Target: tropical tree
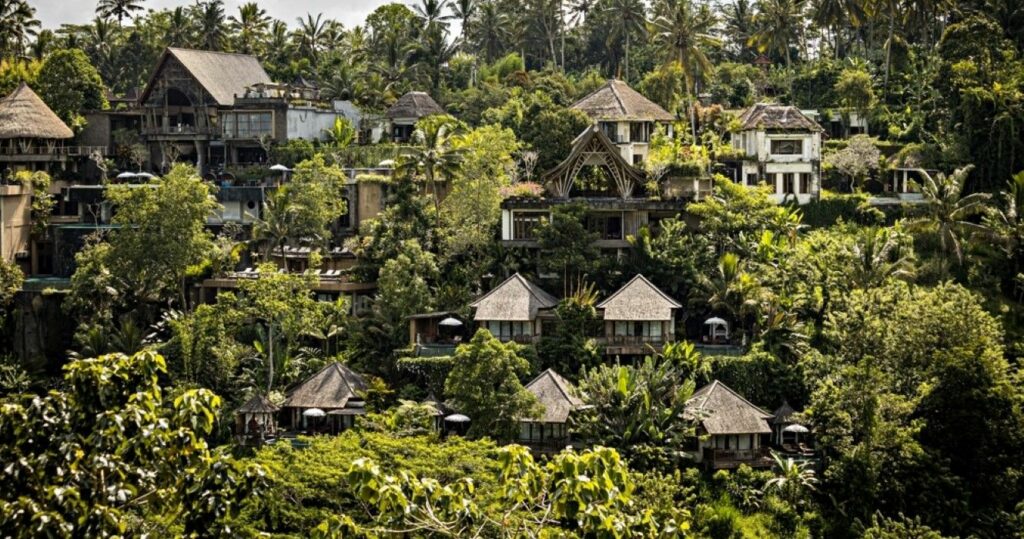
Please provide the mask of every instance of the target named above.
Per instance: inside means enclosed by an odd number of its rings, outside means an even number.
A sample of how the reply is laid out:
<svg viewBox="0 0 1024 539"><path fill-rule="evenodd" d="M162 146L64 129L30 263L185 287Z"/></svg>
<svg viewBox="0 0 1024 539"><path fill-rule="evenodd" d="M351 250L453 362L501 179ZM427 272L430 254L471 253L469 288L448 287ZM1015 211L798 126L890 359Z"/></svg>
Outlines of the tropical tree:
<svg viewBox="0 0 1024 539"><path fill-rule="evenodd" d="M226 22L223 0L208 0L196 4L194 8L197 12L193 15L198 19L197 37L202 47L208 50L222 50L226 34Z"/></svg>
<svg viewBox="0 0 1024 539"><path fill-rule="evenodd" d="M758 0L758 10L754 17L754 21L757 29L751 39L751 44L755 45L760 52L772 52L785 58L787 68L792 65L791 49L794 43L799 41L803 31L803 14L805 6L804 0Z"/></svg>
<svg viewBox="0 0 1024 539"><path fill-rule="evenodd" d="M734 2L727 4L723 7L722 19L729 42L733 44L735 48L733 52L738 60L751 60L750 47L750 38L754 35L755 27L753 6L749 0L734 0Z"/></svg>
<svg viewBox="0 0 1024 539"><path fill-rule="evenodd" d="M911 246L912 239L903 230L899 223L891 228L864 229L859 235L857 240L850 248L854 266L850 278L853 284L861 288L868 288L880 285L889 278L908 278L914 275L914 255Z"/></svg>
<svg viewBox="0 0 1024 539"><path fill-rule="evenodd" d="M836 58L840 58L841 50L840 42L841 36L841 29L845 27L857 28L866 20L867 16L863 0L816 0L812 5L811 21L821 28L830 28L833 35L833 52Z"/></svg>
<svg viewBox="0 0 1024 539"><path fill-rule="evenodd" d="M465 42L470 22L478 10L479 4L477 0L455 0L451 3L452 17L459 20L461 24L460 37L460 45Z"/></svg>
<svg viewBox="0 0 1024 539"><path fill-rule="evenodd" d="M318 13L314 19L312 14L307 13L305 18L300 17L296 19L298 27L295 31L295 39L298 45L297 52L301 55L309 58L315 63L319 57L319 53L322 48L326 24L322 13Z"/></svg>
<svg viewBox="0 0 1024 539"><path fill-rule="evenodd" d="M450 178L460 169L464 152L460 149L453 147L453 138L459 130L459 124L449 116L426 117L419 121L413 135L414 146L400 157L399 170L409 175L421 175L432 192L438 226L440 226L440 197L436 183Z"/></svg>
<svg viewBox="0 0 1024 539"><path fill-rule="evenodd" d="M796 506L803 503L808 493L815 491L818 480L814 471L810 466L810 462L798 462L791 458L784 458L778 452L772 451L771 454L774 461L776 475L768 480L765 485L765 492L777 492L783 499Z"/></svg>
<svg viewBox="0 0 1024 539"><path fill-rule="evenodd" d="M681 68L686 80L686 92L689 97L696 91L695 85L712 71L713 67L705 52L721 43L711 33L716 21L714 14L705 8L696 6L691 0L669 0L662 4L662 10L650 24L650 32L654 41L665 53L666 63L676 62Z"/></svg>
<svg viewBox="0 0 1024 539"><path fill-rule="evenodd" d="M412 5L412 9L421 24L421 28L428 30L437 27L446 29L449 23L449 21L456 17L446 11L450 6L449 0L421 0L420 3Z"/></svg>
<svg viewBox="0 0 1024 539"><path fill-rule="evenodd" d="M96 9L97 15L104 18L116 18L120 27L125 17L130 17L132 13L143 9L142 4L143 0L99 0Z"/></svg>
<svg viewBox="0 0 1024 539"><path fill-rule="evenodd" d="M624 47L624 80L630 81L630 66L629 61L632 35L646 35L646 11L644 3L639 0L610 0L604 10L612 21L611 32L608 37L609 43L622 42Z"/></svg>
<svg viewBox="0 0 1024 539"><path fill-rule="evenodd" d="M22 54L30 38L37 34L37 30L40 26L40 22L35 17L35 9L25 0L0 0L0 58L6 58Z"/></svg>
<svg viewBox="0 0 1024 539"><path fill-rule="evenodd" d="M475 11L476 16L468 22L468 38L474 42L477 49L483 51L484 58L489 62L496 60L504 51L511 35L508 30L509 18L495 0L488 0L480 3Z"/></svg>
<svg viewBox="0 0 1024 539"><path fill-rule="evenodd" d="M964 186L973 167L969 166L958 169L951 174L938 173L935 177L926 173L920 186L924 201L922 205L923 215L908 221L908 227L933 230L937 235L942 248L948 255L952 255L958 264L962 264L964 256L963 241L970 234L987 232L989 228L970 219L985 212L992 194L986 193L964 194Z"/></svg>
<svg viewBox="0 0 1024 539"><path fill-rule="evenodd" d="M239 6L239 12L238 17L233 16L228 19L231 29L234 34L233 39L236 51L247 54L253 54L261 51L271 20L264 9L260 8L256 2L249 2Z"/></svg>

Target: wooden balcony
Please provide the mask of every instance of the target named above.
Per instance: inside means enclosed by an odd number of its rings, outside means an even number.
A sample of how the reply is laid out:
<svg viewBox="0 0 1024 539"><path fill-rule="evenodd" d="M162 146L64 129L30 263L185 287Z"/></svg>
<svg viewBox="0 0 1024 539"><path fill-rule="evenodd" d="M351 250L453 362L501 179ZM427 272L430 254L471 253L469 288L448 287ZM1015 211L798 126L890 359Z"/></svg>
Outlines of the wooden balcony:
<svg viewBox="0 0 1024 539"><path fill-rule="evenodd" d="M186 139L207 139L221 135L221 129L217 127L209 126L177 125L161 126L145 126L140 130L144 136L160 139L173 139L177 140Z"/></svg>
<svg viewBox="0 0 1024 539"><path fill-rule="evenodd" d="M598 343L605 345L605 355L642 355L651 353L662 349L666 343L672 342L672 339L662 336L655 337L651 336L628 336L614 335L598 339Z"/></svg>
<svg viewBox="0 0 1024 539"><path fill-rule="evenodd" d="M64 161L69 157L89 157L93 152L98 152L104 155L108 155L108 148L104 146L33 146L29 147L5 146L0 148L0 162L57 162Z"/></svg>
<svg viewBox="0 0 1024 539"><path fill-rule="evenodd" d="M770 456L768 447L761 447L750 449L725 449L703 448L703 461L708 468L715 469L731 469L736 468L743 464L755 468L762 468L771 467L774 462Z"/></svg>

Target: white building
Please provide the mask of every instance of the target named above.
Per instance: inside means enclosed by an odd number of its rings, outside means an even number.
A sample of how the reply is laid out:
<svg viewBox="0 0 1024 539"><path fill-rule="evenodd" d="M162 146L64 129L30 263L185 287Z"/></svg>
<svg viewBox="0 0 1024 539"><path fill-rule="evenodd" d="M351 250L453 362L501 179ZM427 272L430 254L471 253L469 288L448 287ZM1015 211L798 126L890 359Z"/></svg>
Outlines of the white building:
<svg viewBox="0 0 1024 539"><path fill-rule="evenodd" d="M664 126L669 135L672 131L671 122L676 118L660 106L648 99L621 80L613 79L592 93L573 104L570 108L582 111L590 117L610 141L618 147L623 158L627 163L638 165L644 161L648 153L651 136L659 125Z"/></svg>
<svg viewBox="0 0 1024 539"><path fill-rule="evenodd" d="M820 169L822 134L823 130L820 125L795 107L760 103L749 108L739 117L740 129L732 134L731 142L733 147L744 153L738 181L750 186L766 183L771 189L776 201L795 200L801 205L818 198L820 190Z"/></svg>

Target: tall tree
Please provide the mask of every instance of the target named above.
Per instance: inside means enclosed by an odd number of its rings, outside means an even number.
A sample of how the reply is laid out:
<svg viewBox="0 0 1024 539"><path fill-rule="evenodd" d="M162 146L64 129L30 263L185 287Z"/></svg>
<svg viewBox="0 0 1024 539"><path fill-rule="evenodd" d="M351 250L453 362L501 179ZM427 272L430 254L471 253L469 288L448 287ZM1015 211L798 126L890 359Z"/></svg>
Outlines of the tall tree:
<svg viewBox="0 0 1024 539"><path fill-rule="evenodd" d="M295 38L298 44L298 50L299 54L306 56L315 63L319 56L322 45L326 23L322 13L318 13L315 18L310 14L307 13L305 18L297 18L298 27L295 31Z"/></svg>
<svg viewBox="0 0 1024 539"><path fill-rule="evenodd" d="M236 51L247 54L254 54L260 51L265 40L271 19L261 7L255 2L249 2L239 6L239 12L238 17L233 16L228 19L233 33L234 47Z"/></svg>
<svg viewBox="0 0 1024 539"><path fill-rule="evenodd" d="M610 41L622 41L624 48L624 80L630 81L630 58L631 38L636 35L646 35L646 11L644 3L639 0L609 0L605 11L611 18L612 23L611 32L608 37Z"/></svg>
<svg viewBox="0 0 1024 539"><path fill-rule="evenodd" d="M208 0L196 4L195 8L196 12L194 16L198 19L198 39L201 46L206 49L217 51L222 50L226 36L226 21L223 0Z"/></svg>
<svg viewBox="0 0 1024 539"><path fill-rule="evenodd" d="M794 42L798 42L803 31L804 17L804 0L760 0L757 5L758 11L754 18L757 29L751 40L761 52L769 52L779 55L785 59L787 67L792 64L792 55L791 50Z"/></svg>
<svg viewBox="0 0 1024 539"><path fill-rule="evenodd" d="M99 0L96 9L97 15L104 18L116 18L120 27L123 23L123 18L131 16L133 12L140 11L143 9L142 4L143 0Z"/></svg>
<svg viewBox="0 0 1024 539"><path fill-rule="evenodd" d="M940 173L934 177L927 173L921 185L921 192L924 198L924 215L908 222L908 226L931 229L937 234L943 250L949 255L953 256L958 264L962 264L964 257L964 240L972 233L987 232L987 226L974 222L971 218L985 212L991 193L978 193L964 194L964 187L972 167L968 166L957 170L951 175Z"/></svg>
<svg viewBox="0 0 1024 539"><path fill-rule="evenodd" d="M40 23L35 17L35 9L25 0L0 0L0 58L5 58L22 54L29 39L37 33Z"/></svg>
<svg viewBox="0 0 1024 539"><path fill-rule="evenodd" d="M462 165L463 149L453 147L453 139L459 128L458 123L453 118L445 116L427 117L419 121L413 134L414 146L401 156L399 168L407 174L420 174L431 191L438 224L440 224L440 196L436 182L450 179Z"/></svg>

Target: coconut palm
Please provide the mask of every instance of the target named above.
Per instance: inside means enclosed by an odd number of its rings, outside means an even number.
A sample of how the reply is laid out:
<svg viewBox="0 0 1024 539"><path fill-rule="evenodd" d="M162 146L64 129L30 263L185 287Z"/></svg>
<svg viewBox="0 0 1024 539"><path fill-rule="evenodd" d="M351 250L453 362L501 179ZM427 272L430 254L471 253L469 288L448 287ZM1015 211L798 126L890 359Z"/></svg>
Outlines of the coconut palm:
<svg viewBox="0 0 1024 539"><path fill-rule="evenodd" d="M264 9L260 8L256 2L250 2L239 6L239 14L237 18L233 16L228 19L232 30L235 34L235 47L238 52L253 54L260 50L265 41L271 20Z"/></svg>
<svg viewBox="0 0 1024 539"><path fill-rule="evenodd" d="M610 42L622 41L624 45L624 80L628 81L630 77L630 71L629 58L632 34L646 35L646 13L644 4L639 0L609 0L605 12L611 17L612 25L608 38Z"/></svg>
<svg viewBox="0 0 1024 539"><path fill-rule="evenodd" d="M478 9L479 5L477 0L454 0L451 5L454 18L459 20L461 24L460 41L465 42L468 34L468 28L470 19L474 16Z"/></svg>
<svg viewBox="0 0 1024 539"><path fill-rule="evenodd" d="M771 455L775 463L776 476L768 480L765 485L765 492L776 492L785 500L794 505L800 505L807 494L816 490L818 480L814 471L810 467L808 462L798 462L791 458L783 458L779 453L772 451Z"/></svg>
<svg viewBox="0 0 1024 539"><path fill-rule="evenodd" d="M854 264L850 277L851 283L860 288L870 288L881 284L890 278L908 278L913 276L913 253L908 247L910 239L902 230L899 223L893 228L866 229L861 233L856 242L849 248Z"/></svg>
<svg viewBox="0 0 1024 539"><path fill-rule="evenodd" d="M295 37L298 47L298 54L310 58L314 64L322 47L322 43L326 23L323 19L323 13L318 13L315 18L311 14L307 14L304 20L302 17L297 18L298 27L295 31Z"/></svg>
<svg viewBox="0 0 1024 539"><path fill-rule="evenodd" d="M116 18L120 27L125 17L130 17L133 12L142 10L142 0L99 0L96 9L97 15L104 18Z"/></svg>
<svg viewBox="0 0 1024 539"><path fill-rule="evenodd" d="M840 29L845 26L859 27L866 18L863 0L816 0L812 7L812 20L818 27L831 29L833 36L833 51L837 59L840 54Z"/></svg>
<svg viewBox="0 0 1024 539"><path fill-rule="evenodd" d="M492 62L500 56L505 49L510 39L508 28L508 15L493 1L488 1L479 5L476 11L477 15L470 23L469 37L475 43L478 50L482 50L485 58L488 62Z"/></svg>
<svg viewBox="0 0 1024 539"><path fill-rule="evenodd" d="M705 52L706 49L719 45L719 40L710 34L716 22L714 15L706 8L697 7L691 0L668 0L659 14L649 25L654 42L664 50L666 63L675 63L679 65L684 75L687 98L692 97L700 80L712 71L713 67Z"/></svg>
<svg viewBox="0 0 1024 539"><path fill-rule="evenodd" d="M190 44L192 35L191 17L184 7L178 6L169 12L167 22L167 26L164 30L163 41L167 46L174 47L183 47Z"/></svg>
<svg viewBox="0 0 1024 539"><path fill-rule="evenodd" d="M18 55L24 52L25 47L29 39L37 34L37 30L40 26L40 22L35 17L35 9L26 0L0 0L0 58Z"/></svg>
<svg viewBox="0 0 1024 539"><path fill-rule="evenodd" d="M443 68L457 51L457 43L451 43L447 38L447 32L440 27L431 27L426 30L419 40L410 44L408 50L408 57L411 63L411 69L425 79L435 94L440 87Z"/></svg>
<svg viewBox="0 0 1024 539"><path fill-rule="evenodd" d="M987 203L992 196L988 193L975 193L964 195L964 186L973 166L970 165L956 170L950 175L939 173L936 178L926 173L920 187L924 199L922 216L907 222L912 227L933 230L938 236L943 250L948 254L954 256L958 264L963 263L963 240L971 234L987 232L989 227L969 220L987 210Z"/></svg>
<svg viewBox="0 0 1024 539"><path fill-rule="evenodd" d="M222 0L209 0L206 2L201 2L196 5L198 22L198 38L201 45L208 50L221 50L226 36L225 33L226 21L224 8Z"/></svg>
<svg viewBox="0 0 1024 539"><path fill-rule="evenodd" d="M450 4L448 0L421 0L421 2L412 6L413 12L420 21L423 29L429 29L438 26L442 28L447 28L450 20L453 19L453 15L445 13Z"/></svg>
<svg viewBox="0 0 1024 539"><path fill-rule="evenodd" d="M414 147L402 154L399 160L399 171L411 175L422 175L432 194L438 226L440 225L439 198L437 187L437 180L450 178L456 174L461 166L463 153L460 149L453 148L452 142L458 127L454 122L426 121L419 124L413 135Z"/></svg>
<svg viewBox="0 0 1024 539"><path fill-rule="evenodd" d="M722 10L722 20L726 34L731 42L735 44L736 49L734 53L739 60L750 60L752 55L745 57L750 50L748 43L754 32L754 20L753 7L750 0L735 0L734 2L725 6Z"/></svg>
<svg viewBox="0 0 1024 539"><path fill-rule="evenodd" d="M757 30L751 38L750 43L754 45L762 52L771 52L785 57L787 67L792 65L791 45L799 40L803 30L803 24L804 0L759 0L758 5L758 11L754 18Z"/></svg>

